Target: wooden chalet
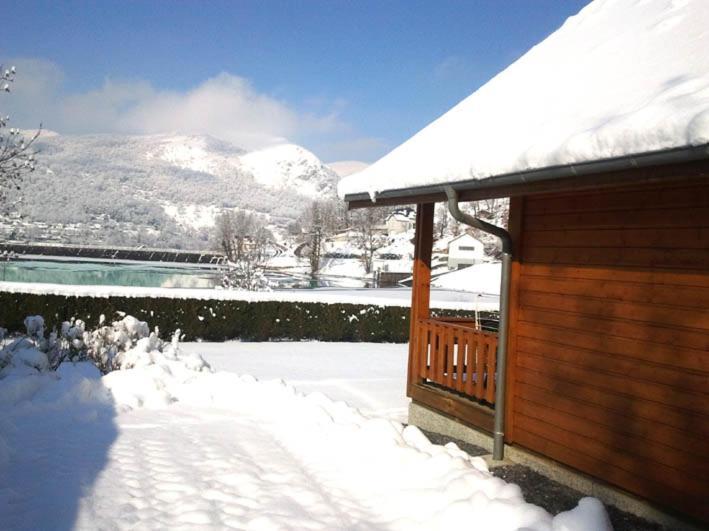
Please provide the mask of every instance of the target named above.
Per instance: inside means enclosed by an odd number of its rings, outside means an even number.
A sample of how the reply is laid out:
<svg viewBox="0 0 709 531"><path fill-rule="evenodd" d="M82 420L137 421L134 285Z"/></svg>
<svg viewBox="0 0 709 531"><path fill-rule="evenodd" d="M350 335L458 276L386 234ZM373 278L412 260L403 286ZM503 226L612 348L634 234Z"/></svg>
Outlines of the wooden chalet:
<svg viewBox="0 0 709 531"><path fill-rule="evenodd" d="M417 204L407 392L413 403L454 421L493 434L496 417L505 443L544 457L686 517L709 524L709 182L709 31L709 1L688 2L674 27L655 39L639 32L642 47L629 51L607 36L616 27L644 32L668 17L663 3L595 2L496 78L380 161L343 181L339 192L352 209L397 204ZM472 320L432 317L429 312L430 268L435 202L447 202L455 210L458 202L509 196L510 268L503 296L501 335L477 330ZM579 133L594 115L607 119L610 106L623 121L646 93L683 74L705 95L675 104L681 116L662 114L662 101L642 99L642 104L659 108L650 120L628 119L633 132L605 124L588 136L588 143L605 147L596 151L578 143ZM516 134L511 143L494 119L508 119L517 129L547 127L542 150L536 136ZM594 92L620 70L642 81L611 80L619 86L599 99ZM532 116L506 112L513 96L532 108ZM529 83L544 84L549 98L541 101L525 92ZM703 120L701 135L673 135L682 119L689 130ZM548 80L524 78L537 71L559 73ZM591 45L601 31L607 57ZM577 90L575 101L563 100L565 90ZM569 70L583 73L581 79L565 80Z"/></svg>

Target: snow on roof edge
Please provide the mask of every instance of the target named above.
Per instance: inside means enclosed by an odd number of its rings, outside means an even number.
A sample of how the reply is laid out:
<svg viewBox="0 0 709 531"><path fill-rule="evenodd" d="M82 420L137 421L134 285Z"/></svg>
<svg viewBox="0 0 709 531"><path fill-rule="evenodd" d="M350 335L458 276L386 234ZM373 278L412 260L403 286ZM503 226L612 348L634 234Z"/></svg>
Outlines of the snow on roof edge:
<svg viewBox="0 0 709 531"><path fill-rule="evenodd" d="M457 182L483 180L520 171L529 171L700 145L709 143L709 33L704 30L709 20L709 2L695 0L679 3L596 0L459 104L365 170L342 179L337 189L341 198L367 194L372 198L381 192Z"/></svg>
<svg viewBox="0 0 709 531"><path fill-rule="evenodd" d="M427 184L412 187L387 189L374 194L366 191L351 193L339 197L346 201L371 200L373 204L380 198L397 198L406 199L429 193L442 192L445 187L452 186L458 191L492 189L517 184L521 185L543 180L551 180L626 169L634 169L664 164L691 162L701 160L709 160L709 142L701 144L637 153L631 153L623 156L523 170L476 179Z"/></svg>

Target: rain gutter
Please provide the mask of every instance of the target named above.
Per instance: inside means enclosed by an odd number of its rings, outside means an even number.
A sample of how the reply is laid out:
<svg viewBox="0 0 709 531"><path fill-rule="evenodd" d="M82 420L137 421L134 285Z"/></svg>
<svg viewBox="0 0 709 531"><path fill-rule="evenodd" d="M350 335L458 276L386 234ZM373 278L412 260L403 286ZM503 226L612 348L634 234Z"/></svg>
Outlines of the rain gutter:
<svg viewBox="0 0 709 531"><path fill-rule="evenodd" d="M497 375L488 375L488 386L492 377L496 379L494 420L493 437L493 460L502 460L504 456L504 436L506 385L507 343L509 323L509 306L510 276L513 246L512 238L507 230L462 212L459 207L457 191L448 185L445 190L448 200L448 208L453 218L462 223L478 229L495 236L502 242L502 265L500 299L500 317L498 333L497 365Z"/></svg>
<svg viewBox="0 0 709 531"><path fill-rule="evenodd" d="M669 149L605 159L515 172L481 179L470 179L446 183L387 190L375 194L373 199L368 192L361 192L345 195L344 200L348 202L370 202L374 205L378 199L405 199L410 197L446 194L446 188L454 185L457 192L473 190L485 190L514 185L529 184L566 178L656 166L691 162L709 158L709 142L700 145Z"/></svg>

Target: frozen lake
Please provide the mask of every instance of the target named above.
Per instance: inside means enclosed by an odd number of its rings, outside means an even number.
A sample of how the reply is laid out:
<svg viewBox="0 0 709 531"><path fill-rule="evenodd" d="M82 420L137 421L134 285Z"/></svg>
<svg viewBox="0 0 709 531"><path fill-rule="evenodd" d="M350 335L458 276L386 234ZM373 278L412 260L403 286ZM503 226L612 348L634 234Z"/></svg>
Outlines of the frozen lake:
<svg viewBox="0 0 709 531"><path fill-rule="evenodd" d="M8 282L78 285L153 287L166 288L213 288L220 285L221 275L218 266L207 264L192 264L122 260L82 259L66 257L45 257L33 256L33 258L0 262L0 280ZM314 282L307 275L273 270L265 273L277 288L352 287L362 287L367 283L363 280L332 276L323 276Z"/></svg>
<svg viewBox="0 0 709 531"><path fill-rule="evenodd" d="M372 288L364 286L363 280L350 277L322 276L314 283L305 273L267 272L274 284L274 291L257 293L218 289L220 282L219 268L210 265L104 260L79 260L72 258L33 259L0 262L0 290L13 292L65 294L75 296L146 296L176 298L263 300L363 304L400 305L407 306L411 299L411 288L404 287ZM499 296L493 292L499 285L499 278L486 272L491 264L483 264L478 276L475 268L451 273L449 281L432 283L442 285L431 288L431 305L437 308L497 311ZM462 286L468 287L469 291L461 291Z"/></svg>
<svg viewBox="0 0 709 531"><path fill-rule="evenodd" d="M151 287L200 288L211 288L219 284L219 272L214 266L191 264L168 264L156 262L131 262L89 261L70 259L52 259L37 259L2 262L0 269L0 279L9 282L66 284L75 285L101 285Z"/></svg>

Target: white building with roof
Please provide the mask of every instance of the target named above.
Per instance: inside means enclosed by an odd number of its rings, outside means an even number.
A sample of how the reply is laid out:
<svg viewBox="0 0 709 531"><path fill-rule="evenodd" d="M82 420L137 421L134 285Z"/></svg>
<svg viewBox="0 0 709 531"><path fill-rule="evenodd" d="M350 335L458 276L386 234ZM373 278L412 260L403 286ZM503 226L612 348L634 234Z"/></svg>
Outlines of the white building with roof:
<svg viewBox="0 0 709 531"><path fill-rule="evenodd" d="M451 240L448 245L448 254L447 263L449 269L458 269L483 262L485 257L484 250L484 245L481 241L466 233L464 233Z"/></svg>
<svg viewBox="0 0 709 531"><path fill-rule="evenodd" d="M391 235L404 233L414 228L415 222L415 211L410 208L406 208L402 209L399 209L391 213L387 218L385 223L387 234Z"/></svg>

